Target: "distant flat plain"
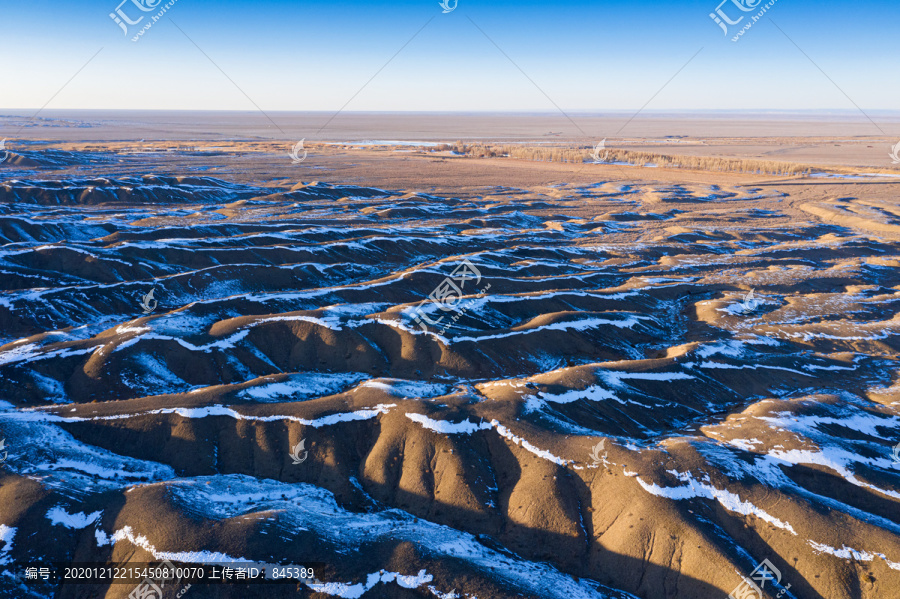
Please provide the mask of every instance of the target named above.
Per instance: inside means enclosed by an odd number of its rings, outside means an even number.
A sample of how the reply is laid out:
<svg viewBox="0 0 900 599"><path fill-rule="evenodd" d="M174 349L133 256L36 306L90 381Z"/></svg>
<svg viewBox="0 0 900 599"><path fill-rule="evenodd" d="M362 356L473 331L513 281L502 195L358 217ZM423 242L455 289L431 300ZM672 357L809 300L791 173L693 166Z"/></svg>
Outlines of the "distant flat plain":
<svg viewBox="0 0 900 599"><path fill-rule="evenodd" d="M889 149L900 140L900 111L768 112L761 113L716 111L673 113L655 112L567 113L423 113L321 112L238 112L45 110L35 116L35 110L0 109L0 138L8 138L8 144L48 141L62 142L167 141L281 141L292 144L304 138L310 144L325 142L409 141L440 143L461 140L473 142L593 146L605 138L607 146L665 154L745 158L855 167L890 168Z"/></svg>

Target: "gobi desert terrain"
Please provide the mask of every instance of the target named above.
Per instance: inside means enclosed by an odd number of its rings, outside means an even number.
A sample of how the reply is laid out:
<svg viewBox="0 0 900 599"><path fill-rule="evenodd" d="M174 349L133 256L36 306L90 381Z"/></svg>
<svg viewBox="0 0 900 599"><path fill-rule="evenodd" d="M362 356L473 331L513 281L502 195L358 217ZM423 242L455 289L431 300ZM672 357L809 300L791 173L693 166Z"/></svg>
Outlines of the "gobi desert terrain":
<svg viewBox="0 0 900 599"><path fill-rule="evenodd" d="M900 172L887 155L896 140L847 137L812 125L748 140L749 125L716 140L672 126L622 144L632 152L709 157L704 164L661 164L598 152L595 140L562 140L541 122L512 139L424 138L415 131L335 134L330 141L275 140L243 131L238 139L186 129L185 123L127 128L42 118L7 145L0 171L0 464L0 596L121 599L134 596L136 584L63 584L27 577L25 567L63 563L290 564L314 568L314 579L284 584L168 584L164 596L231 599L285 597L492 599L533 598L893 598L900 594L900 395ZM535 148L533 159L515 156L508 144ZM717 169L714 157L736 161Z"/></svg>

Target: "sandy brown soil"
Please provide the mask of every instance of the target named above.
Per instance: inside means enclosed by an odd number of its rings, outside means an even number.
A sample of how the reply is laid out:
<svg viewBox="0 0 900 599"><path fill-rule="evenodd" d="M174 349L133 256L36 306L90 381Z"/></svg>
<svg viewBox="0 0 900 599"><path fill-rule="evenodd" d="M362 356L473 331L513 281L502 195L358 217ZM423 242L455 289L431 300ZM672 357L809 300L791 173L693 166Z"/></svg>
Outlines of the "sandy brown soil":
<svg viewBox="0 0 900 599"><path fill-rule="evenodd" d="M793 178L587 164L575 165L470 158L310 144L307 160L294 165L282 145L272 142L69 142L22 154L0 167L0 436L9 452L0 477L0 590L39 596L126 598L127 586L49 588L12 579L15 564L38 561L210 561L224 557L272 563L320 562L322 587L192 587L190 597L560 597L725 598L766 559L779 575L761 588L764 597L882 599L900 592L900 467L891 454L900 437L897 386L900 231L896 202L900 181ZM463 298L453 305L425 302L464 263L469 275L454 279ZM156 305L146 314L139 303L152 288Z"/></svg>

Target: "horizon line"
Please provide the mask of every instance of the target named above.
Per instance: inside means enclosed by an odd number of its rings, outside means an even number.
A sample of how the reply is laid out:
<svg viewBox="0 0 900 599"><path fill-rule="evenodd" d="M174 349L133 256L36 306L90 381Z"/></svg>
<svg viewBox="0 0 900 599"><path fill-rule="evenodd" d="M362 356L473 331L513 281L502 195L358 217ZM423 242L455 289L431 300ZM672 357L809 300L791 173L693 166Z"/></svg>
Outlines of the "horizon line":
<svg viewBox="0 0 900 599"><path fill-rule="evenodd" d="M846 113L865 118L856 108L781 109L777 108L739 109L720 109L644 109L636 117L647 114L815 114ZM49 113L48 112L159 112L171 113L202 112L264 114L257 109L210 109L136 108L4 108L0 107L0 111ZM415 114L504 115L528 115L565 116L564 112L553 110L523 110L343 110L338 114L390 114L394 115ZM607 114L634 114L634 109L568 109L566 113L601 116ZM334 114L335 110L297 110L267 109L265 113L298 114ZM900 109L892 108L868 108L867 111L900 115Z"/></svg>

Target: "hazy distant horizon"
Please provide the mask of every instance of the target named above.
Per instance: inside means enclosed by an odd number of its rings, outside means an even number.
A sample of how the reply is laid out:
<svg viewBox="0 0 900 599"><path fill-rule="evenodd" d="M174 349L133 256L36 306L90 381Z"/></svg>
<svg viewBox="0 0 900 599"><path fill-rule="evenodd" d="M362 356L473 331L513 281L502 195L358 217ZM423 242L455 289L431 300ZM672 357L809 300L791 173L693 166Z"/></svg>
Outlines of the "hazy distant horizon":
<svg viewBox="0 0 900 599"><path fill-rule="evenodd" d="M900 134L900 111L874 111L864 114L848 110L816 111L646 111L636 115L633 111L576 112L496 111L443 112L435 111L330 111L98 110L44 110L34 119L35 111L0 109L0 138L7 138L9 147L30 141L197 140L306 140L310 142L358 142L372 140L424 141L446 143L458 140L491 140L521 142L565 141L594 144L605 138L609 140L685 137L704 139L737 137L742 138L783 137L869 138L894 141Z"/></svg>
<svg viewBox="0 0 900 599"><path fill-rule="evenodd" d="M642 110L635 115L636 111L627 109L567 109L564 114L594 117L633 115L637 118L683 116L730 115L755 116L832 116L866 120L866 115L854 108L788 109L767 108L753 109L674 109L659 108ZM131 108L64 108L42 109L38 107L16 107L12 108L0 108L0 116L9 115L32 117L36 112L38 117L54 113L57 117L70 113L95 113L99 114L118 113L153 114L204 113L236 114L259 113L254 109L177 109L155 108L151 109ZM563 116L559 110L523 110L342 110L338 114L349 115L443 115L544 116ZM325 115L338 113L337 110L322 109L318 110L265 110L267 114ZM880 109L867 109L865 113L900 117L900 109L884 108Z"/></svg>

